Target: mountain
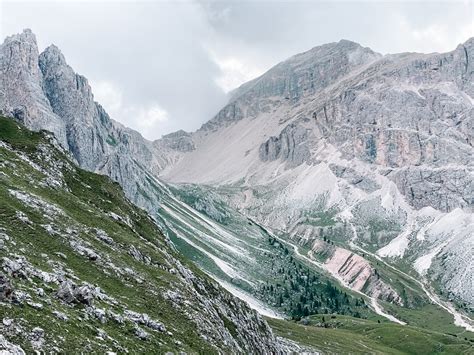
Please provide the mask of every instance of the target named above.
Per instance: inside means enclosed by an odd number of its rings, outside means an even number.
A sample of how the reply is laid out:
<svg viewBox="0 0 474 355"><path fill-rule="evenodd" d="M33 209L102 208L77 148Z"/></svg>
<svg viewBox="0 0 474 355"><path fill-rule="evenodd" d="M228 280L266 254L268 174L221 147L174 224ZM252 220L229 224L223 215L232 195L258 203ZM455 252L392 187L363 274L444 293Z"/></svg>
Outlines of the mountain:
<svg viewBox="0 0 474 355"><path fill-rule="evenodd" d="M0 254L2 270L0 274L0 298L3 322L0 326L0 347L18 353L37 351L46 352L68 352L83 349L88 352L135 352L175 351L215 353L224 351L234 353L278 353L286 349L276 340L267 324L243 302L235 298L177 253L170 241L163 236L152 218L127 200L119 186L108 178L77 168L50 133L32 133L9 119L0 117Z"/></svg>
<svg viewBox="0 0 474 355"><path fill-rule="evenodd" d="M474 238L472 149L473 105L472 68L473 38L444 55L408 53L384 56L347 40L320 46L288 59L233 92L228 104L196 132L177 131L153 142L112 120L94 99L86 79L72 71L57 47L51 46L39 55L34 35L28 30L8 38L0 48L0 111L34 130L45 129L55 134L60 144L83 169L106 175L120 184L129 200L148 211L177 249L234 294L266 316L300 318L312 314L342 314L374 321L387 321L458 335L474 329L471 318L474 307L472 254Z"/></svg>
<svg viewBox="0 0 474 355"><path fill-rule="evenodd" d="M7 116L13 117L31 129L36 130L44 129L54 133L61 145L72 154L75 161L84 169L108 175L121 184L128 198L151 211L159 202L151 199L153 194L148 194L149 199L144 199L141 191L151 190L148 181L142 179L143 166L149 168L152 173L159 171L163 164L152 143L146 140L137 132L127 128L112 120L101 106L95 102L87 79L73 71L58 48L52 44L39 55L35 36L29 29L24 32L7 38L0 48L0 110Z"/></svg>
<svg viewBox="0 0 474 355"><path fill-rule="evenodd" d="M350 244L389 259L394 263L409 263L418 273L431 279L452 299L474 306L474 286L472 257L474 238L474 176L473 171L474 95L473 72L474 39L470 39L451 52L440 54L407 53L382 56L353 42L345 41L324 45L290 58L235 91L231 100L215 117L190 136L193 149L183 153L159 174L167 182L206 185L224 193L233 206L260 223L290 236L290 240L314 250L323 236L339 240L345 248L355 249ZM321 214L331 216L331 231ZM352 231L343 228L348 224L352 227Z"/></svg>

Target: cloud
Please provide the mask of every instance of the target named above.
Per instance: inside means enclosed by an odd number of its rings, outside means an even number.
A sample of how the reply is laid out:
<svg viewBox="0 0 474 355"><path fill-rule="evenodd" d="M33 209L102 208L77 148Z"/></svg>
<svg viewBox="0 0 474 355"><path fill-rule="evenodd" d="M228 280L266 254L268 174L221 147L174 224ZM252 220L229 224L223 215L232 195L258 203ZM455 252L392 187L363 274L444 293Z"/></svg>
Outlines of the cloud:
<svg viewBox="0 0 474 355"><path fill-rule="evenodd" d="M113 118L137 130L152 140L177 129L194 130L214 116L227 100L227 93L238 85L259 75L280 61L320 44L337 41L344 38L353 40L382 53L413 51L429 52L450 50L474 34L473 1L440 2L318 1L211 1L188 0L179 2L143 0L139 1L39 1L0 0L0 33L4 36L19 32L24 28L30 28L36 33L41 49L54 42L62 50L71 66L90 80L96 100L102 104Z"/></svg>
<svg viewBox="0 0 474 355"><path fill-rule="evenodd" d="M96 83L90 82L91 87L94 94L94 100L100 103L105 109L109 111L109 114L113 112L117 112L122 109L123 101L123 96L121 90L117 86L110 82L106 81L100 81Z"/></svg>
<svg viewBox="0 0 474 355"><path fill-rule="evenodd" d="M98 82L90 82L94 95L94 99L102 105L112 118L118 120L129 127L141 132L144 137L150 140L156 139L156 133L162 130L164 125L169 121L169 113L156 102L153 102L147 106L139 105L129 105L128 102L123 100L123 93L117 85L111 82L104 81Z"/></svg>
<svg viewBox="0 0 474 355"><path fill-rule="evenodd" d="M136 115L137 119L138 126L144 129L149 129L154 127L160 123L166 122L169 120L168 113L156 103L149 108L143 109L138 110L138 114Z"/></svg>
<svg viewBox="0 0 474 355"><path fill-rule="evenodd" d="M458 44L463 42L474 35L474 24L464 23L457 24L458 29L454 32L452 27L442 24L432 24L425 27L416 27L409 23L405 19L401 19L401 27L417 44L417 48L419 48L423 51L436 51L443 52L452 50L454 44Z"/></svg>
<svg viewBox="0 0 474 355"><path fill-rule="evenodd" d="M215 78L215 83L226 93L228 93L232 90L238 87L244 83L259 76L264 73L264 68L260 68L250 63L246 63L241 59L234 57L220 57L210 49L210 55L213 61L216 63L220 70L220 75Z"/></svg>

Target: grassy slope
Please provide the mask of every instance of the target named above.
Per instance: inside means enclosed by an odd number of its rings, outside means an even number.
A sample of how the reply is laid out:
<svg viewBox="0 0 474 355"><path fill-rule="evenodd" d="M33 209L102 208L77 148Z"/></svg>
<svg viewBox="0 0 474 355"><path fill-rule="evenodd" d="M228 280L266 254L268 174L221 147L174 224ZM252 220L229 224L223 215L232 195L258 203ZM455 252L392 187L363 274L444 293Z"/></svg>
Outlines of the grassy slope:
<svg viewBox="0 0 474 355"><path fill-rule="evenodd" d="M474 354L474 343L459 337L408 326L402 326L388 322L377 323L377 322L344 316L338 316L331 318L327 315L314 315L310 317L307 325L283 320L267 319L277 335L289 338L303 345L315 348L323 353L330 354L417 354ZM322 327L325 323L328 328ZM324 316L325 322L321 323Z"/></svg>
<svg viewBox="0 0 474 355"><path fill-rule="evenodd" d="M219 199L212 199L213 193L206 186L190 185L182 185L171 188L173 194L183 201L199 210L196 201L206 201L207 205L212 205L217 211L214 216L201 209L201 213L217 223L216 219L221 219L219 226L236 239L231 240L209 228L207 229L201 225L195 224L196 219L191 219L182 214L182 218L206 235L212 237L212 241L201 237L188 227L179 230L182 236L178 237L173 231L182 225L181 221L177 220L165 210L160 210L160 215L165 217L166 221L172 222L172 226L168 229L170 237L184 255L215 276L248 292L258 299L290 317L302 316L303 311L298 313L298 306L309 309L309 313L331 313L335 311L334 301L336 297L340 305L336 311L342 314L360 315L362 317L371 317L376 315L364 304L359 304L360 296L340 286L331 278L296 258L292 249L276 241L265 229L229 207ZM181 238L183 235L195 244L233 266L247 279L256 283L253 287L237 278L232 278L225 274L212 260L199 250L188 244ZM231 245L242 247L251 259L240 259L234 256L231 251L221 250L215 247L214 240L220 240L227 246ZM164 195L161 204L171 209L175 208L169 197ZM315 281L307 282L305 278Z"/></svg>
<svg viewBox="0 0 474 355"><path fill-rule="evenodd" d="M66 305L55 296L57 284L46 284L35 278L10 277L14 289L27 292L33 301L43 304L43 309L37 310L25 304L18 306L7 303L0 304L1 318L11 318L23 328L23 332L10 337L11 341L20 345L28 352L32 351L31 344L26 338L26 333L36 326L44 329L46 342L64 350L104 351L109 349L121 352L125 348L133 352L195 351L212 354L215 350L199 334L196 324L190 320L184 309L174 306L162 295L165 290L179 289L185 297L191 297L179 276L169 271L173 267L172 260L179 260L203 280L204 285L210 285L211 281L195 267L185 262L170 247L147 214L130 203L124 196L119 186L106 177L94 174L75 168L62 170L67 188L54 189L37 183L45 180L45 175L17 156L16 152L0 147L0 231L9 236L4 248L0 248L0 257L14 259L17 254L24 255L35 268L49 272L53 272L53 265L62 265L79 279L77 283L85 282L99 286L106 294L115 298L117 305L100 300L94 300L94 306L122 314L125 309L148 314L151 318L163 323L173 335L144 328L152 337L143 342L136 337L133 323L127 321L122 324L110 320L104 323L95 318L86 317L84 305ZM0 118L0 141L6 142L15 150L24 152L39 165L45 164L44 159L38 155L38 144L47 144L43 134L31 132L19 126L10 119ZM64 210L64 215L49 217L43 211L27 206L11 195L10 190L24 191ZM102 257L101 261L92 261L71 248L66 231L68 227L77 230L79 239L87 244ZM132 257L128 252L132 246L151 258L152 263L148 265ZM95 228L103 229L114 242L113 247L97 239ZM118 275L113 268L106 265L108 261L120 269L131 268L142 280L130 275ZM111 218L109 212L130 217L131 226ZM55 309L69 316L69 321L58 320L52 313ZM50 235L43 226L50 223L60 234ZM107 332L108 338L104 340L96 338L99 327ZM235 325L223 316L225 324L230 332L235 332ZM18 211L23 212L31 222L31 226L18 218ZM65 161L64 155L53 149L54 160ZM37 296L36 291L38 287L44 288L45 296ZM209 286L209 290L220 293L213 286Z"/></svg>

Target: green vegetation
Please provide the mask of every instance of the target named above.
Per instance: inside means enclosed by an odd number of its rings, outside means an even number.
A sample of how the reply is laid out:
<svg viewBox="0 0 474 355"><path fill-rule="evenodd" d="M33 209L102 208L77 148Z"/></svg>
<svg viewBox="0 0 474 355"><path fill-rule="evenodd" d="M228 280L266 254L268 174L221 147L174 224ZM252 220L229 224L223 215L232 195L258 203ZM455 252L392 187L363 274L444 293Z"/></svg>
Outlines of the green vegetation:
<svg viewBox="0 0 474 355"><path fill-rule="evenodd" d="M162 209L159 214L166 222L168 233L176 246L185 256L194 261L203 269L211 273L216 277L241 289L283 314L294 319L317 313L332 313L347 314L357 317L372 317L376 316L359 295L344 289L328 276L317 269L306 264L295 256L293 250L270 235L266 229L227 206L210 187L191 185L179 185L171 188L173 194L186 203L193 206L212 221L221 221L222 232L212 227L209 222L196 216L191 219L189 214L183 213L177 204L166 195L162 195ZM208 254L220 258L224 262L235 267L242 277L232 277L224 272ZM331 219L330 214L320 213L318 218L324 218L325 225ZM249 259L231 251L238 248L251 257Z"/></svg>
<svg viewBox="0 0 474 355"><path fill-rule="evenodd" d="M346 316L314 315L299 322L271 319L267 320L277 335L288 338L300 344L320 351L326 354L419 354L472 354L474 350L474 343L463 338L410 326L403 326L384 321L377 321L354 318Z"/></svg>
<svg viewBox="0 0 474 355"><path fill-rule="evenodd" d="M271 260L267 273L267 282L261 285L257 293L259 299L262 299L280 309L289 316L295 319L318 313L330 314L334 313L351 315L355 317L367 317L373 315L363 298L354 296L341 288L327 277L317 272L314 268L310 268L301 261L293 256L293 251L273 237L269 237L268 242L273 248L273 252L268 256Z"/></svg>
<svg viewBox="0 0 474 355"><path fill-rule="evenodd" d="M34 328L39 327L44 330L44 352L61 350L67 353L80 350L89 353L103 353L109 350L118 352L149 353L172 351L215 353L217 349L201 336L200 326L191 315L205 312L195 298L194 287L198 287L200 293L232 310L236 306L227 292L220 289L202 272L179 255L157 228L155 222L142 210L134 206L124 195L118 184L106 177L79 169L65 159L64 155L50 145L48 135L28 131L10 119L0 118L0 141L7 143L10 147L0 147L0 257L5 272L5 263L9 260L20 263L21 267L18 271L6 273L14 291L14 301L0 304L1 318L12 319L22 332L12 332L5 324L0 326L0 332L12 342L19 345L28 353L35 352L30 339ZM95 298L92 304L66 303L57 297L58 283L41 279L37 274L43 272L60 273L78 285L88 284L99 288L107 297ZM159 331L127 320L125 310L146 314L152 319L166 326L166 331ZM183 264L198 277L190 284L185 283L177 269ZM190 300L189 305L176 306L166 295L167 291L178 292L182 300ZM237 326L228 314L223 313L221 320L234 337L237 333ZM144 340L137 338L137 325L148 333L148 338ZM63 320L54 315L56 311L62 312L69 320ZM227 346L219 339L213 342L224 350ZM109 316L104 320L100 313L118 315L117 319ZM92 256L81 250L78 246L95 252ZM21 199L14 193L21 193L25 200ZM17 297L26 295L24 300Z"/></svg>
<svg viewBox="0 0 474 355"><path fill-rule="evenodd" d="M109 135L108 136L106 140L107 143L112 146L116 146L118 144L116 140L113 136Z"/></svg>

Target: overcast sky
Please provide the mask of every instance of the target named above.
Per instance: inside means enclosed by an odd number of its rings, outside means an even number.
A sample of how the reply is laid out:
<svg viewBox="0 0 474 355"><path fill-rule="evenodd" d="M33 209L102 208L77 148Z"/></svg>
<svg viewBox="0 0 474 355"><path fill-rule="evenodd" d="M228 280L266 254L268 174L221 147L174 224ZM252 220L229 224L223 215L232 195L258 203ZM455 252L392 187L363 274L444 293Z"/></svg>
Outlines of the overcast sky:
<svg viewBox="0 0 474 355"><path fill-rule="evenodd" d="M162 135L179 129L194 130L214 115L226 103L226 92L261 74L280 61L292 55L324 43L350 39L381 53L391 53L408 51L439 52L451 50L474 35L474 1L423 2L335 1L330 2L314 1L133 1L42 1L0 0L0 38L30 27L37 36L40 51L53 42L61 49L70 65L79 73L87 77L91 83L96 100L102 104L113 118L139 131L148 139L156 139Z"/></svg>

